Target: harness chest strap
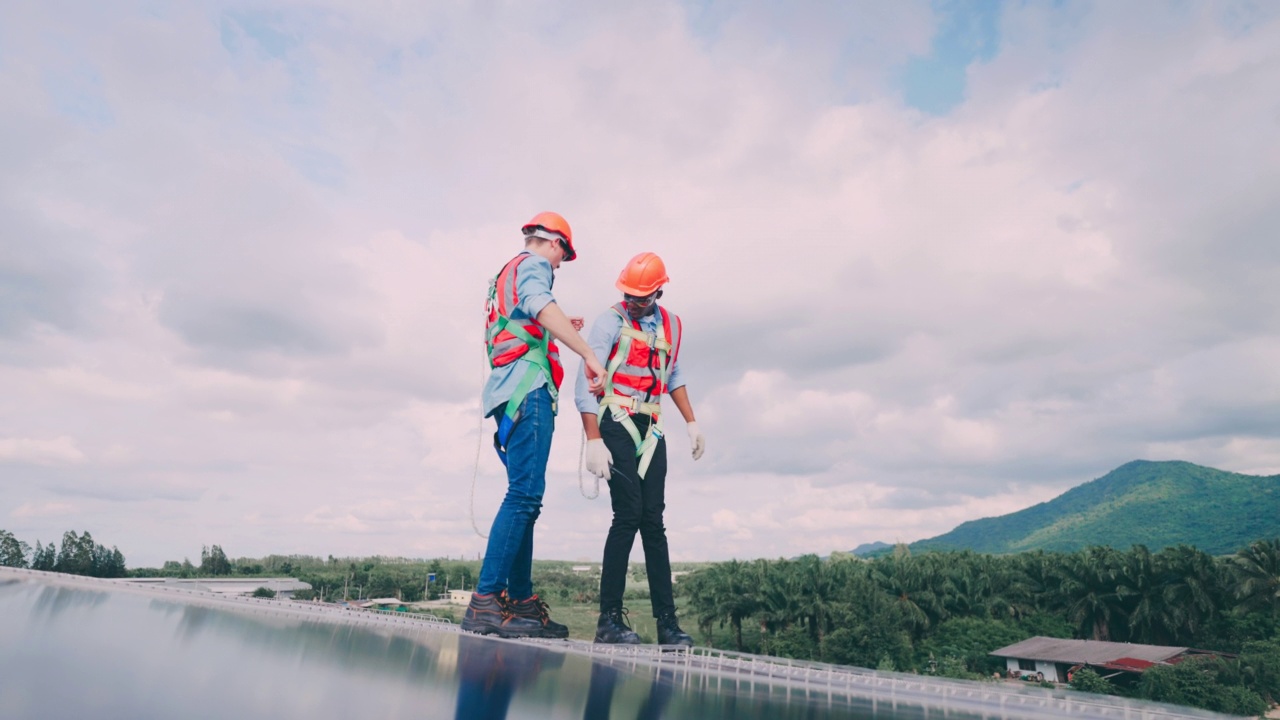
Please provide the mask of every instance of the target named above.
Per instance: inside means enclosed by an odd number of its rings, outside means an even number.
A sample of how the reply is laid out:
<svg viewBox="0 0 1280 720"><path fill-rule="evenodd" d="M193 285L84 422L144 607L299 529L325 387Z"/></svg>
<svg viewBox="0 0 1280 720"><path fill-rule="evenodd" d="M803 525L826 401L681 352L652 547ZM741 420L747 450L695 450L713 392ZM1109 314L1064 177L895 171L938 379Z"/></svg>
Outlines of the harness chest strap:
<svg viewBox="0 0 1280 720"><path fill-rule="evenodd" d="M642 341L649 347L669 354L672 349L672 344L665 339L661 324L657 333L647 333L626 325L624 321L624 325L621 329L621 335L633 339Z"/></svg>

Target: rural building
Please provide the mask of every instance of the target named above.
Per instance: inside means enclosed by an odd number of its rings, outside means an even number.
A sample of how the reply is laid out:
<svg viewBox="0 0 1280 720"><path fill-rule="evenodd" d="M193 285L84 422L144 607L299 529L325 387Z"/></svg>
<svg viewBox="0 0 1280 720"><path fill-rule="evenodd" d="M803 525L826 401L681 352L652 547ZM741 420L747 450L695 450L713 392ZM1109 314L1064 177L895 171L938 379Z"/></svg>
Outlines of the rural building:
<svg viewBox="0 0 1280 720"><path fill-rule="evenodd" d="M471 601L472 591L460 590L449 590L449 600L450 604L469 605Z"/></svg>
<svg viewBox="0 0 1280 720"><path fill-rule="evenodd" d="M1157 664L1174 664L1191 655L1220 654L1188 648L1086 640L1063 639L1037 636L991 652L991 656L1005 658L1010 676L1033 676L1050 682L1065 683L1069 681L1069 674L1079 667L1091 667L1105 677L1111 678L1124 674L1136 675Z"/></svg>

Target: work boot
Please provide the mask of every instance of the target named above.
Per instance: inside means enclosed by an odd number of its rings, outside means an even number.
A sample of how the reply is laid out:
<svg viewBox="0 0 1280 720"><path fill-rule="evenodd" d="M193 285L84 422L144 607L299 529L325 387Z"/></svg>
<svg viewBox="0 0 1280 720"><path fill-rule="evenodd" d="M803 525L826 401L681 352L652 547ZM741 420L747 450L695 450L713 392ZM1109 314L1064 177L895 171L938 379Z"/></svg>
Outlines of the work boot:
<svg viewBox="0 0 1280 720"><path fill-rule="evenodd" d="M623 608L614 608L602 612L598 620L597 631L594 642L608 644L625 644L636 645L642 643L639 637L626 622L627 609Z"/></svg>
<svg viewBox="0 0 1280 720"><path fill-rule="evenodd" d="M683 631L679 626L676 616L672 611L662 615L656 619L658 641L658 645L679 645L692 648L694 642L691 636Z"/></svg>
<svg viewBox="0 0 1280 720"><path fill-rule="evenodd" d="M568 635L568 629L566 625L555 622L550 619L548 605L536 593L527 599L519 601L512 600L504 594L507 608L512 618L532 619L540 623L542 632L534 637L561 639L566 639Z"/></svg>
<svg viewBox="0 0 1280 720"><path fill-rule="evenodd" d="M502 638L538 637L542 631L542 623L534 619L513 616L508 609L504 596L496 593L484 594L474 593L461 625L462 630L484 635L495 634Z"/></svg>

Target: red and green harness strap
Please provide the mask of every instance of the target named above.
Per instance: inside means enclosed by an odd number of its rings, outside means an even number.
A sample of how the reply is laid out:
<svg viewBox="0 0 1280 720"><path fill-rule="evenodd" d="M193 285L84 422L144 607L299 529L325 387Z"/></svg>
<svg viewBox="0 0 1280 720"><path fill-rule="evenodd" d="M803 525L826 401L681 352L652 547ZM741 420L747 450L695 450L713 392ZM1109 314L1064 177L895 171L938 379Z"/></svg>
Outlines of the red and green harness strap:
<svg viewBox="0 0 1280 720"><path fill-rule="evenodd" d="M516 360L526 360L527 366L511 397L507 402L505 412L498 425L498 429L494 436L494 447L503 465L507 464L506 448L512 431L519 419L520 407L540 374L546 377L546 386L551 396L553 411L558 398L558 390L554 383L548 351L550 341L549 333L544 330L542 338L535 337L519 324L511 321L506 315L499 315L498 320L490 327L486 339L487 347L492 348L498 334L505 331L520 339L528 346L528 350Z"/></svg>
<svg viewBox="0 0 1280 720"><path fill-rule="evenodd" d="M639 459L638 472L640 477L644 478L663 433L660 402L642 403L639 397L628 397L614 393L614 376L629 356L634 341L644 342L651 352L658 353L658 388L665 388L669 378L672 345L665 336L664 323L658 322L656 333L646 333L632 327L625 315L612 308L623 319L617 348L606 369L604 392L597 414L598 419L602 421L607 408L614 421L620 424L627 430L636 446L636 455ZM650 416L651 421L646 434L642 437L630 414L637 412Z"/></svg>

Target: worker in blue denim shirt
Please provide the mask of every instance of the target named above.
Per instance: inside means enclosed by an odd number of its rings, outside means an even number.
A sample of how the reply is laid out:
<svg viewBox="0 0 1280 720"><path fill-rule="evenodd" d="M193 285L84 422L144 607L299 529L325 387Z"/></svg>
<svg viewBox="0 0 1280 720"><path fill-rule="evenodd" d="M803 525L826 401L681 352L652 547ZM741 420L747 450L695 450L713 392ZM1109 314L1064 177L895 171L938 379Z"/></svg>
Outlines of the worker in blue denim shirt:
<svg viewBox="0 0 1280 720"><path fill-rule="evenodd" d="M628 626L622 605L628 561L637 531L641 536L659 645L693 645L692 638L679 627L674 603L668 545L663 520L667 458L660 403L662 394L668 394L685 420L695 461L701 457L706 443L695 420L679 364L683 327L680 318L656 303L668 278L663 260L648 251L631 259L615 283L624 298L593 322L588 341L596 359L607 366L602 390L597 391L582 379L576 386L575 399L587 437L586 466L593 474L608 480L614 518L605 543L601 576L600 610L595 643L639 644L639 636Z"/></svg>
<svg viewBox="0 0 1280 720"><path fill-rule="evenodd" d="M495 448L506 467L509 486L491 529L477 587L462 623L463 630L506 637L567 638L567 627L550 619L547 606L533 590L531 575L534 526L540 512L556 411L556 401L563 373L555 338L584 359L584 381L599 390L605 370L579 333L583 320L566 316L552 296L555 269L576 257L571 230L563 217L555 213L540 213L522 227L526 250L507 263L491 283L487 312L486 342L492 371L484 389L483 405L486 415L496 418Z"/></svg>

